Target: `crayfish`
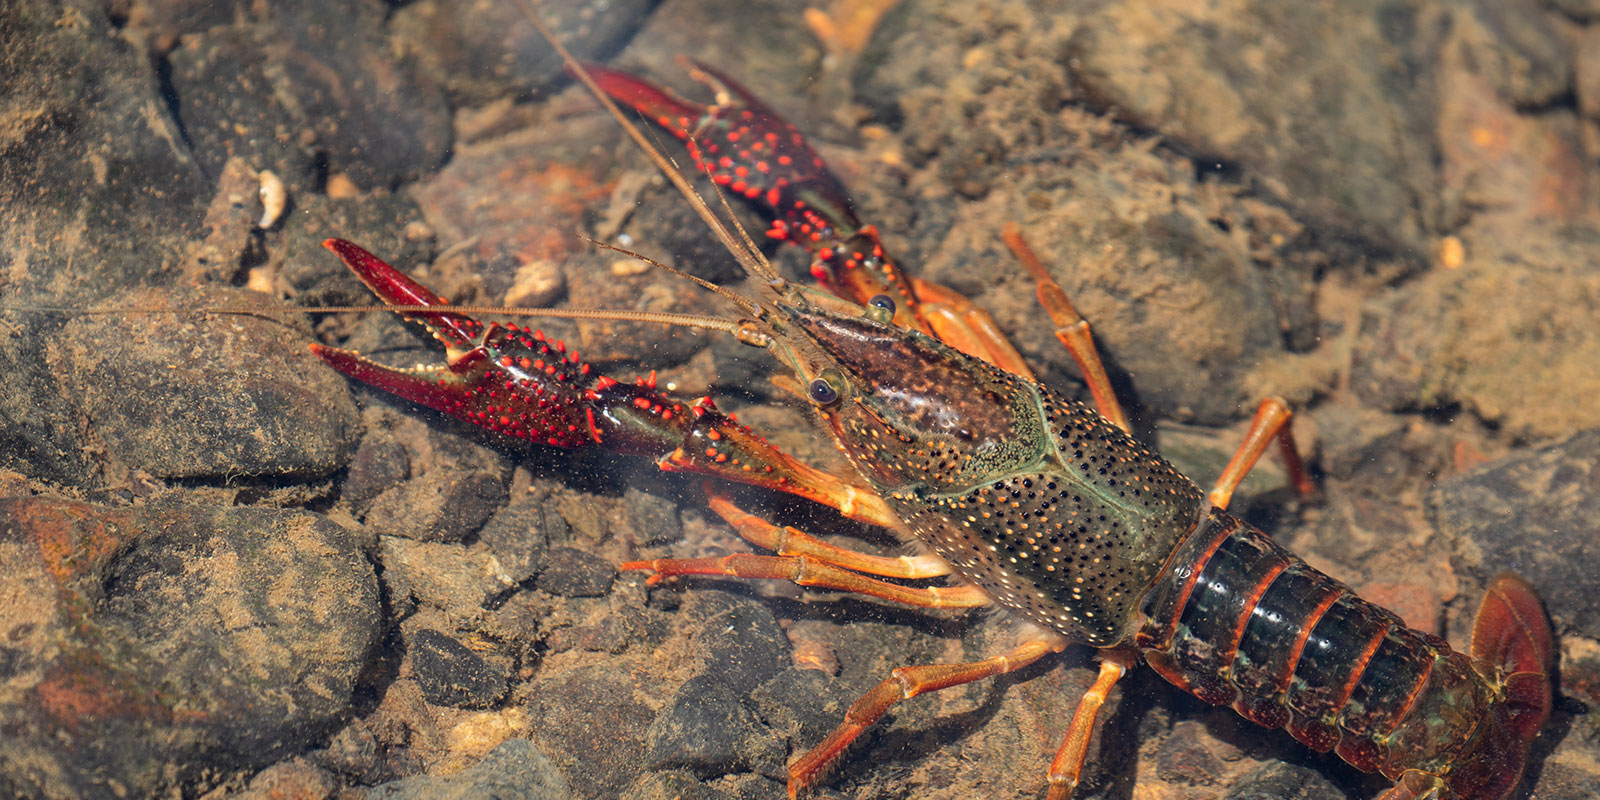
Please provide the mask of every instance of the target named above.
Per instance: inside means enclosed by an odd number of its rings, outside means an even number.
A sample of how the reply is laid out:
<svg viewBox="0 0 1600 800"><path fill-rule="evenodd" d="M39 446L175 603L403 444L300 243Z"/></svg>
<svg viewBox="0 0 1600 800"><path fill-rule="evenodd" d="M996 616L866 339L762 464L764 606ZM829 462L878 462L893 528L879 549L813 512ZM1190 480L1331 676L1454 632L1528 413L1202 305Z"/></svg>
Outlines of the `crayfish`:
<svg viewBox="0 0 1600 800"><path fill-rule="evenodd" d="M1281 444L1297 487L1307 489L1280 401L1264 402L1251 435L1209 495L1130 434L1082 318L1012 233L1013 248L1038 278L1040 299L1092 388L1093 408L1039 383L982 310L946 288L912 277L886 251L875 229L858 221L847 194L795 128L726 77L700 66L694 73L718 94L712 106L690 103L623 72L579 65L566 55L571 71L595 92L681 190L751 278L749 294L705 284L738 310L734 318L663 314L610 315L719 331L766 352L790 374L797 393L855 470L831 476L786 455L706 399L680 399L649 381L617 382L534 329L479 322L353 243L332 239L326 244L385 301L428 327L445 346L446 365L427 370L394 370L345 350L313 345L325 362L351 377L507 436L563 448L595 447L652 458L662 468L759 486L816 501L917 544L915 556L883 557L849 550L754 516L714 493L710 505L750 543L776 554L632 561L621 568L650 572L649 582L694 575L781 580L923 608L999 607L1025 621L1028 636L1002 655L963 664L900 667L851 706L840 726L788 766L790 797L814 788L867 728L901 700L1021 669L1077 643L1098 649L1099 677L1083 696L1045 781L1051 800L1074 794L1103 700L1122 676L1141 661L1187 692L1396 782L1383 800L1501 800L1513 791L1551 704L1552 639L1534 590L1509 573L1493 581L1479 611L1468 655L1457 652L1316 570L1225 509L1240 478L1274 440ZM609 100L615 98L684 140L694 163L727 193L749 200L770 214L770 237L805 246L824 292L790 282L703 200ZM946 586L904 583L942 577Z"/></svg>

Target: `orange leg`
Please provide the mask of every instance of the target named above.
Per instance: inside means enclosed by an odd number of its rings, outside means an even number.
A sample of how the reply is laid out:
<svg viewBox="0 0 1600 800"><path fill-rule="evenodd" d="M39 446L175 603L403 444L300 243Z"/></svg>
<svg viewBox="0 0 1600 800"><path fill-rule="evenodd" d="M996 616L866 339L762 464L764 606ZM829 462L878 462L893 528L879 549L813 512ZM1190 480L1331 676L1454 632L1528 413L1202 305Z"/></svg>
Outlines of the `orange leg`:
<svg viewBox="0 0 1600 800"><path fill-rule="evenodd" d="M1136 662L1136 654L1119 651L1104 651L1098 678L1080 700L1070 725L1066 738L1051 764L1047 779L1049 788L1046 800L1068 800L1078 785L1089 742L1094 732L1099 711L1113 686Z"/></svg>
<svg viewBox="0 0 1600 800"><path fill-rule="evenodd" d="M1039 639L1025 642L1004 655L978 662L950 665L927 665L896 668L891 676L858 699L846 712L845 721L824 740L790 765L788 789L791 800L820 780L860 734L879 719L898 701L912 698L923 693L956 686L1018 670L1053 652L1058 652L1065 647L1063 641Z"/></svg>
<svg viewBox="0 0 1600 800"><path fill-rule="evenodd" d="M1416 770L1411 770L1402 774L1396 784L1379 796L1376 800L1438 800L1445 796L1446 788L1445 782L1439 777Z"/></svg>
<svg viewBox="0 0 1600 800"><path fill-rule="evenodd" d="M1271 441L1276 438L1280 446L1279 451L1296 492L1303 498L1308 498L1315 494L1315 488L1304 469L1288 422L1292 414L1285 402L1278 398L1270 397L1262 401L1244 439L1208 496L1210 502L1220 508L1226 508L1234 492L1256 463Z"/></svg>
<svg viewBox="0 0 1600 800"><path fill-rule="evenodd" d="M811 586L866 595L918 607L941 608L969 608L991 604L991 598L975 585L961 585L953 587L908 587L867 577L807 556L765 556L749 554L733 554L720 557L680 559L663 559L629 562L619 565L620 570L647 570L655 572L646 583L653 585L666 578L682 575L708 575L752 579L788 580L802 586Z"/></svg>
<svg viewBox="0 0 1600 800"><path fill-rule="evenodd" d="M988 312L952 289L914 277L912 283L919 302L918 310L936 337L949 346L1021 377L1037 381L1036 377L1026 362L1000 330Z"/></svg>
<svg viewBox="0 0 1600 800"><path fill-rule="evenodd" d="M1097 409L1101 415L1127 433L1132 430L1111 385L1093 340L1089 323L1077 311L1061 288L1048 273L1040 260L1022 237L1015 223L1007 223L1001 237L1022 265L1036 279L1039 302L1054 323L1056 335L1072 356L1088 386Z"/></svg>
<svg viewBox="0 0 1600 800"><path fill-rule="evenodd" d="M781 527L744 511L722 496L710 491L709 507L734 527L745 541L783 556L805 556L830 565L868 574L895 578L918 579L948 575L952 570L943 560L933 556L882 557L862 553L827 543L792 527Z"/></svg>

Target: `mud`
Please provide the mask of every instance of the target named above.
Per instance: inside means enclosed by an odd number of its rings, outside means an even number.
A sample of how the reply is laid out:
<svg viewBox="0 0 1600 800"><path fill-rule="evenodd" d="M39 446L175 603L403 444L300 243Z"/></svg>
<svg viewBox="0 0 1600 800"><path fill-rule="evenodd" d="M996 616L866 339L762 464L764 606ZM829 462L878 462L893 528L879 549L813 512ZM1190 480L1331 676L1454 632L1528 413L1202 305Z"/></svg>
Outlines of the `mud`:
<svg viewBox="0 0 1600 800"><path fill-rule="evenodd" d="M748 550L704 504L696 483L608 454L520 447L340 378L305 350L315 340L405 366L441 359L440 350L393 315L80 314L13 310L19 305L120 308L366 303L369 295L317 241L333 235L361 243L456 301L727 313L693 285L585 244L583 236L622 244L736 289L741 278L690 213L505 3L394 3L23 0L0 12L0 445L0 796L63 798L127 796L354 798L467 797L780 799L786 763L826 735L852 700L900 665L985 659L1013 642L1002 614L922 613L780 585L708 581L649 588L617 562ZM1600 9L1591 2L1353 2L1296 15L1271 2L1121 4L1086 0L837 4L809 22L795 3L722 0L608 3L543 3L580 52L702 96L674 60L688 55L736 77L805 131L903 261L985 305L1047 383L1083 391L997 231L1016 221L1089 320L1138 430L1204 486L1222 469L1260 396L1289 398L1321 495L1300 503L1268 462L1243 487L1234 508L1320 568L1392 607L1415 626L1463 642L1486 579L1516 569L1544 593L1562 645L1561 699L1520 796L1586 798L1600 779L1600 649L1594 622L1600 368ZM1093 672L1089 654L1072 650L1015 675L906 702L868 735L819 793L852 800L1042 797L1045 769ZM1384 784L1138 672L1122 683L1091 750L1084 798L1370 798ZM708 391L783 448L825 468L845 469L834 449L769 381L772 365L737 343L628 322L546 325L619 379L652 369L686 395ZM802 503L745 492L740 500L841 543L889 554L897 544ZM288 214L262 229L255 188L264 169L288 186ZM768 248L777 263L803 277L799 253Z"/></svg>

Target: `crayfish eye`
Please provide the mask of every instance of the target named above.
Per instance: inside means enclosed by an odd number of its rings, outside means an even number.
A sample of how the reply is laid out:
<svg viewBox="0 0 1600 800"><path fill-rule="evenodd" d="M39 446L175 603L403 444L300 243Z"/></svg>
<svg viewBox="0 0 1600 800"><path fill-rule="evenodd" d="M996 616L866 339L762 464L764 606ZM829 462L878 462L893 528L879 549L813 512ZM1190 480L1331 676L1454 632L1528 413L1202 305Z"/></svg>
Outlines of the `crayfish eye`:
<svg viewBox="0 0 1600 800"><path fill-rule="evenodd" d="M896 310L896 304L894 299L886 294L877 294L869 299L868 305L887 311L892 316Z"/></svg>
<svg viewBox="0 0 1600 800"><path fill-rule="evenodd" d="M839 399L838 393L829 382L821 378L817 378L810 383L808 391L810 399L820 405L830 405Z"/></svg>

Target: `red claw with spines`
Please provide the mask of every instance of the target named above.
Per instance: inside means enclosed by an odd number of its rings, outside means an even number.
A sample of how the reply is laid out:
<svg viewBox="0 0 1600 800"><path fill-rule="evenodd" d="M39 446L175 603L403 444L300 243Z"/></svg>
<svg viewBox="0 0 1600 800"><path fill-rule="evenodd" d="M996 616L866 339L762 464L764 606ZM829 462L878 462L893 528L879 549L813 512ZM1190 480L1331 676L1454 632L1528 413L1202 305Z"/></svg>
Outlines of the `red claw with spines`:
<svg viewBox="0 0 1600 800"><path fill-rule="evenodd" d="M696 167L725 189L756 204L771 221L767 237L804 247L813 257L811 273L826 289L861 305L880 293L896 299L895 323L930 334L932 330L920 312L917 294L911 283L885 251L875 227L862 224L844 187L795 127L735 81L709 67L694 62L690 76L709 87L717 97L713 104L693 103L634 75L598 65L584 65L601 89L618 102L633 109L683 141Z"/></svg>
<svg viewBox="0 0 1600 800"><path fill-rule="evenodd" d="M654 372L628 383L605 376L560 341L549 340L542 332L514 324L484 323L454 311L404 311L408 318L424 323L446 348L446 365L401 370L374 362L353 351L313 344L311 350L337 371L375 387L506 436L564 448L598 446L618 453L651 457L664 470L692 472L774 489L847 508L859 490L788 456L718 409L709 396L687 402L658 389ZM342 239L324 241L384 302L401 306L449 306L446 301L366 250ZM873 522L889 513L878 504L855 502L858 518Z"/></svg>

